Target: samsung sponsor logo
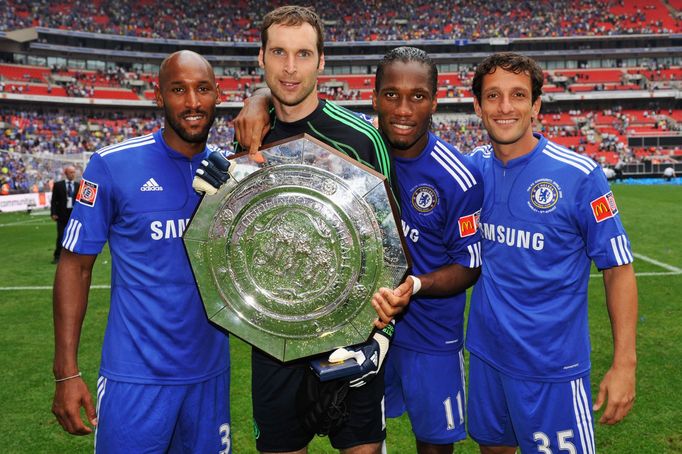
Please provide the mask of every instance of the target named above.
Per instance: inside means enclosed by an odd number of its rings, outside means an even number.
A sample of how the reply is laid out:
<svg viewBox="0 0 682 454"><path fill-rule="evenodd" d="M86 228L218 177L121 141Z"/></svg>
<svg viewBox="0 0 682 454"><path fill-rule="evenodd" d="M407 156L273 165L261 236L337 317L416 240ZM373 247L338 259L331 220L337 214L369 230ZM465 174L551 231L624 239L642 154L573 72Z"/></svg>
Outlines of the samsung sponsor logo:
<svg viewBox="0 0 682 454"><path fill-rule="evenodd" d="M403 232L405 238L410 240L415 243L417 243L419 239L419 231L416 229L412 228L403 220L401 220Z"/></svg>
<svg viewBox="0 0 682 454"><path fill-rule="evenodd" d="M171 219L164 221L153 221L150 223L151 237L154 240L170 239L175 238L181 238L190 220L189 218L186 219L176 219L178 220Z"/></svg>
<svg viewBox="0 0 682 454"><path fill-rule="evenodd" d="M509 227L501 225L497 225L485 223L481 223L482 228L481 231L483 237L488 240L493 241L513 247L528 249L539 251L543 250L544 246L544 235L541 233L528 231Z"/></svg>

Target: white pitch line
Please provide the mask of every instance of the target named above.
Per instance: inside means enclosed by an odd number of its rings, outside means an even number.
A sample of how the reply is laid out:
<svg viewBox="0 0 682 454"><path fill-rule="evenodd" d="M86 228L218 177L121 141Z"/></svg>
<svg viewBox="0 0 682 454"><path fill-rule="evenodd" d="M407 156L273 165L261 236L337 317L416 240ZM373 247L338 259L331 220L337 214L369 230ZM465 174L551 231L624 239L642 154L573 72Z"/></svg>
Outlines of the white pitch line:
<svg viewBox="0 0 682 454"><path fill-rule="evenodd" d="M12 223L0 224L0 227L9 227L25 225L34 224L44 225L48 225L52 224L50 222L46 222L46 219L30 219L32 220L12 222L14 223Z"/></svg>
<svg viewBox="0 0 682 454"><path fill-rule="evenodd" d="M669 271L664 272L643 272L635 273L636 277L645 276L657 276L674 275L678 275L682 274L682 269L676 267L656 260L638 253L632 253L635 257L646 262L656 265ZM603 274L591 274L590 277L592 278L601 277Z"/></svg>
<svg viewBox="0 0 682 454"><path fill-rule="evenodd" d="M18 286L16 287L0 287L0 291L14 291L35 290L52 290L53 286ZM111 285L93 285L89 287L92 289L109 289Z"/></svg>
<svg viewBox="0 0 682 454"><path fill-rule="evenodd" d="M682 269L676 267L656 260L638 253L633 253L633 255L639 259L643 260L661 267L677 274L682 274Z"/></svg>
<svg viewBox="0 0 682 454"><path fill-rule="evenodd" d="M678 275L682 274L682 273L678 272L670 271L668 272L645 272L635 273L636 278L637 277L650 276L664 276L669 275L671 276ZM590 274L590 278L595 278L602 277L602 274Z"/></svg>
<svg viewBox="0 0 682 454"><path fill-rule="evenodd" d="M674 272L672 271L670 272L648 272L636 273L634 274L638 277L643 276L655 276L674 275L678 275L682 274L682 273L678 272Z"/></svg>

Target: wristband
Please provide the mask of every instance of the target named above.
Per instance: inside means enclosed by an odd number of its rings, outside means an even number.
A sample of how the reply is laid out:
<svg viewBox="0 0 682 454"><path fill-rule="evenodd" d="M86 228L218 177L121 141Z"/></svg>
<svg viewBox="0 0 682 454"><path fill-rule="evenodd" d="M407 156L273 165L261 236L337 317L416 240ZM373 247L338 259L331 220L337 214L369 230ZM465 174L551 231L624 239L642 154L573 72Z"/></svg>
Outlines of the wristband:
<svg viewBox="0 0 682 454"><path fill-rule="evenodd" d="M79 371L77 374L70 376L58 379L55 378L55 383L57 383L62 382L82 376L82 373Z"/></svg>
<svg viewBox="0 0 682 454"><path fill-rule="evenodd" d="M411 277L413 281L413 288L412 295L413 295L417 294L420 290L422 285L420 279L413 275L408 276Z"/></svg>

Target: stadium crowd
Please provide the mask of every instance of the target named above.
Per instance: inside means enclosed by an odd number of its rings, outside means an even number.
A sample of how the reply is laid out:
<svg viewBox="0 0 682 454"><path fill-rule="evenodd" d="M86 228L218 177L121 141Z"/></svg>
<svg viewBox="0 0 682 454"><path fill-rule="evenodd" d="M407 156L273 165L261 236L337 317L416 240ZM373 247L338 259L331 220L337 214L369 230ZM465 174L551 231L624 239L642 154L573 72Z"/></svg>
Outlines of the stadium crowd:
<svg viewBox="0 0 682 454"><path fill-rule="evenodd" d="M50 111L2 109L0 113L0 147L2 159L0 185L7 183L10 192L25 192L49 187L49 182L59 175L61 162L70 155L77 161L83 152L93 152L109 144L156 131L163 126L162 116L155 112L133 115L118 113L84 113L76 111ZM542 115L535 129L561 143L564 138L576 138L564 145L601 163L613 165L616 161L635 163L649 160L664 161L669 150L658 148L635 150L628 148L626 138L628 127L634 122L648 121L662 131L679 131L682 126L670 118L672 111L651 109L635 113L626 111L619 106L601 111L588 111L572 110L568 112L570 124L552 124L562 119L562 113L550 112ZM486 133L477 116L463 114L434 116L432 131L464 152L488 141ZM207 143L225 149L230 149L233 141L234 131L231 117L218 114ZM44 157L58 155L62 161L52 161ZM606 124L604 118L610 119Z"/></svg>
<svg viewBox="0 0 682 454"><path fill-rule="evenodd" d="M663 6L650 4L642 8L630 0L612 0L595 2L591 0L559 0L544 2L506 0L493 2L481 0L417 0L409 2L387 2L379 0L348 0L338 1L310 0L302 3L313 6L326 21L328 41L360 41L416 39L464 39L532 37L648 33L669 33L682 31L682 24ZM258 22L262 15L281 2L271 1L222 0L186 2L179 0L167 0L160 11L158 3L152 0L123 0L112 2L41 0L9 0L0 4L0 29L9 30L37 26L141 37L229 41L255 41L259 39Z"/></svg>
<svg viewBox="0 0 682 454"><path fill-rule="evenodd" d="M457 147L464 152L471 150L485 142L487 139L487 134L481 124L479 118L472 115L466 116L462 115L455 118L448 118L442 117L439 119L434 118L432 125L433 132L445 141Z"/></svg>
<svg viewBox="0 0 682 454"><path fill-rule="evenodd" d="M32 111L8 109L0 109L0 187L4 187L10 193L49 190L52 181L60 175L62 165L66 162L81 162L83 152L94 152L107 145L156 131L163 126L163 118L160 113L130 115L117 113L101 114L85 114L74 111ZM233 140L234 132L230 117L218 116L209 136L209 144L223 148L229 148Z"/></svg>

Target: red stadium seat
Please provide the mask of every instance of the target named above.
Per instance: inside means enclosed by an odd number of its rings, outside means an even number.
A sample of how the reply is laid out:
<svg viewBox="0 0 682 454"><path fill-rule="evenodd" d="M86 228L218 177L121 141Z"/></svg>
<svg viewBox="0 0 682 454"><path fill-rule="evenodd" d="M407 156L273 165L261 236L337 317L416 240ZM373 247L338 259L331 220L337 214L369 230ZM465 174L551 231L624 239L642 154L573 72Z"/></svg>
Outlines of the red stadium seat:
<svg viewBox="0 0 682 454"><path fill-rule="evenodd" d="M96 88L93 97L100 99L121 99L140 100L139 96L131 90L123 89L106 89Z"/></svg>

